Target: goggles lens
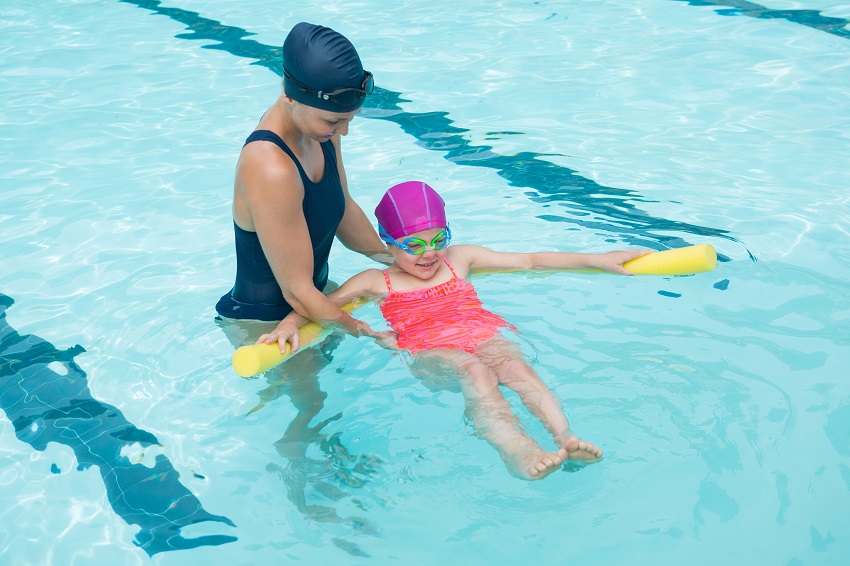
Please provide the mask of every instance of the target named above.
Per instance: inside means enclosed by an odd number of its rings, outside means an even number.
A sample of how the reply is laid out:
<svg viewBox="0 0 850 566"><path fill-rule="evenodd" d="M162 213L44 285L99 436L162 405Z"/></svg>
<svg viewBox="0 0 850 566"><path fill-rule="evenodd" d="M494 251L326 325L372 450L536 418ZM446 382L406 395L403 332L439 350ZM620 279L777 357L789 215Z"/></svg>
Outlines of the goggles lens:
<svg viewBox="0 0 850 566"><path fill-rule="evenodd" d="M385 230L379 224L379 233L383 241L391 245L395 245L410 255L423 255L429 248L438 251L444 249L450 244L451 236L451 232L449 227L437 234L430 244L419 238L407 238L401 242L399 242L387 234Z"/></svg>

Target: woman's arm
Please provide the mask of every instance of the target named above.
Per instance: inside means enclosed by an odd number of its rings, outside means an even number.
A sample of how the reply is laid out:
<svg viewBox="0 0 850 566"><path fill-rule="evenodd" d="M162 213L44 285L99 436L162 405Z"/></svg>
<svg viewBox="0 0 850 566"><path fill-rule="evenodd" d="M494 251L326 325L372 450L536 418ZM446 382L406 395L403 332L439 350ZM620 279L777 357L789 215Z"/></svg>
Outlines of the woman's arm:
<svg viewBox="0 0 850 566"><path fill-rule="evenodd" d="M340 135L333 138L336 153L338 170L345 198L345 212L337 231L337 236L346 248L364 255L376 261L390 265L393 261L392 255L378 235L367 216L362 209L350 195L347 184L347 179L342 159Z"/></svg>
<svg viewBox="0 0 850 566"><path fill-rule="evenodd" d="M468 265L468 270L505 269L530 270L539 270L573 268L582 268L597 269L627 275L633 274L622 267L623 263L651 252L651 250L621 250L598 254L563 252L544 252L524 253L498 252L483 247L470 245L457 245L449 248L451 254L463 265Z"/></svg>
<svg viewBox="0 0 850 566"><path fill-rule="evenodd" d="M368 270L354 276L327 296L330 301L338 307L357 299L369 299L384 294L385 285L380 270ZM281 348L281 352L285 351L286 342L290 343L291 351L295 352L300 346L299 328L310 320L293 311L279 323L276 329L277 333L264 334L258 338L257 343L273 343L277 340ZM367 324L357 320L358 326L358 333L375 338L385 347L394 348L395 340L395 334L386 332L375 332Z"/></svg>
<svg viewBox="0 0 850 566"><path fill-rule="evenodd" d="M245 152L240 160L237 176L241 202L248 210L252 228L257 232L262 248L285 299L299 314L313 320L340 326L352 334L359 334L357 321L339 308L315 287L312 279L313 267L312 246L302 206L304 189L294 161L262 146L251 152ZM271 342L281 337L286 341L292 328L285 324L268 335Z"/></svg>

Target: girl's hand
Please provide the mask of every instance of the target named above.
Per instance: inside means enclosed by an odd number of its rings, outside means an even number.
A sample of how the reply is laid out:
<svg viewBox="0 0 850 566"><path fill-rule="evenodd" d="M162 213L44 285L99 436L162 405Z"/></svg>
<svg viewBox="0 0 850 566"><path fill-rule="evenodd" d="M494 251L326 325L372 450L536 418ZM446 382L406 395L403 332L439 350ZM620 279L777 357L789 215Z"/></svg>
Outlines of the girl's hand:
<svg viewBox="0 0 850 566"><path fill-rule="evenodd" d="M594 262L595 267L609 272L627 275L635 275L623 267L623 263L653 252L650 250L619 250L595 255Z"/></svg>
<svg viewBox="0 0 850 566"><path fill-rule="evenodd" d="M269 344L278 343L280 348L281 353L285 353L286 344L289 343L290 347L290 352L293 353L297 351L300 345L300 340L299 327L296 321L290 318L286 318L278 324L276 328L269 333L261 335L256 342L258 344L262 343Z"/></svg>

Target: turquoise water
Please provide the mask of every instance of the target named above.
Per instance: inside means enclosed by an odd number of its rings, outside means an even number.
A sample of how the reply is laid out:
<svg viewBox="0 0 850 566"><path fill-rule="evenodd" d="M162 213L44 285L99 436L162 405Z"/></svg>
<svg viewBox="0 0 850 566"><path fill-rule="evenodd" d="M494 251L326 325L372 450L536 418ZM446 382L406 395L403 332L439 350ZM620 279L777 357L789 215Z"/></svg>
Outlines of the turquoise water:
<svg viewBox="0 0 850 566"><path fill-rule="evenodd" d="M11 564L259 564L289 561L313 564L508 564L535 561L594 564L847 564L850 521L850 348L850 219L848 189L850 5L831 2L539 2L317 5L313 3L101 1L4 3L0 8L0 157L0 310L0 405L0 518L0 562ZM232 282L234 263L229 209L233 169L240 145L281 88L274 57L287 29L300 20L325 23L351 37L380 87L343 144L350 187L365 210L371 210L387 185L412 178L425 178L446 196L456 239L506 250L601 250L710 242L725 259L713 273L681 278L631 278L573 273L492 275L475 280L485 304L521 328L541 376L560 397L577 432L606 449L602 463L535 482L517 481L465 421L460 394L414 378L402 359L365 340L342 339L314 381L280 383L277 373L242 381L229 368L232 346L213 320L213 304ZM363 259L337 246L331 276L339 282L364 267ZM364 319L380 325L378 310L367 307ZM530 433L543 432L524 414Z"/></svg>

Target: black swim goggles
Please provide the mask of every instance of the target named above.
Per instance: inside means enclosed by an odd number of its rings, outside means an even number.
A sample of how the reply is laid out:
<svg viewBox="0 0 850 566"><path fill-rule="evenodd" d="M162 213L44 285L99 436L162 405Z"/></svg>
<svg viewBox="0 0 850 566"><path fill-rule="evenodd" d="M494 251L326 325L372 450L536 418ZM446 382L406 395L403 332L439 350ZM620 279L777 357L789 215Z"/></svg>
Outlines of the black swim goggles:
<svg viewBox="0 0 850 566"><path fill-rule="evenodd" d="M329 91L325 91L313 89L305 85L296 79L284 69L283 72L285 78L295 84L299 90L323 100L331 102L342 107L350 107L356 104L358 101L374 91L374 82L372 73L368 71L364 71L363 79L360 87L343 87Z"/></svg>

